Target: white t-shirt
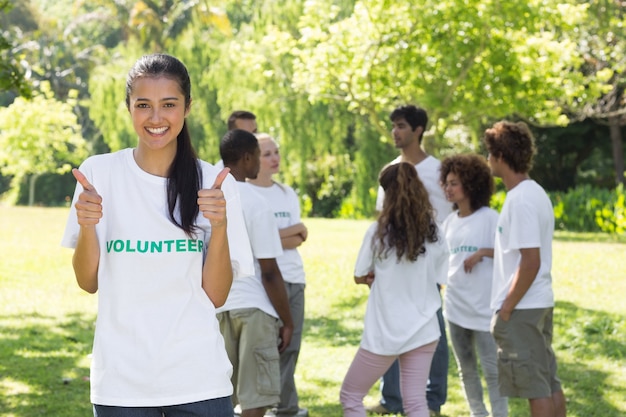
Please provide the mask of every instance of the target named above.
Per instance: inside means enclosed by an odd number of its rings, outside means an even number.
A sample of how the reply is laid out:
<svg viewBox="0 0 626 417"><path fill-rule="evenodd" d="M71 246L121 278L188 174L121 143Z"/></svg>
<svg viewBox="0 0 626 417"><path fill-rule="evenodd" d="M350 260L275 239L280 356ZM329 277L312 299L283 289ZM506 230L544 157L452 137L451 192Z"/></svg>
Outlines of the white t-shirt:
<svg viewBox="0 0 626 417"><path fill-rule="evenodd" d="M376 254L372 240L378 226L376 222L367 229L356 262L354 276L363 276L374 270L375 277L369 296L365 316L361 348L380 355L398 355L439 339L440 333L436 312L441 306L441 300L436 284L445 284L446 280L448 251L442 238L433 243L426 243L426 252L413 262L402 259L399 263L395 252L391 251L386 258L380 259Z"/></svg>
<svg viewBox="0 0 626 417"><path fill-rule="evenodd" d="M444 222L443 227L450 254L448 272L448 282L444 296L444 312L447 320L463 328L480 331L489 331L492 314L490 302L493 273L493 258L485 257L475 265L470 273L466 273L464 269L464 261L470 256L482 248L494 248L495 236L498 214L495 210L484 206L470 215L465 217L458 217L458 210L450 214Z"/></svg>
<svg viewBox="0 0 626 417"><path fill-rule="evenodd" d="M271 187L264 187L251 184L251 187L265 197L273 211L277 225L279 230L299 223L301 222L300 213L300 207L297 195L291 187L283 184L274 183ZM284 249L282 256L277 257L277 261L284 281L289 283L298 284L305 284L305 274L302 259L297 249Z"/></svg>
<svg viewBox="0 0 626 417"><path fill-rule="evenodd" d="M495 311L500 309L505 299L517 270L521 259L520 249L529 248L539 248L541 261L540 268L535 279L526 293L514 309L550 308L554 306L554 298L552 288L551 268L552 260L552 242L554 227L554 217L553 208L549 198L541 186L532 180L526 180L521 182L507 193L498 221L494 250L494 270L491 303L491 308Z"/></svg>
<svg viewBox="0 0 626 417"><path fill-rule="evenodd" d="M415 166L418 175L428 193L430 202L435 212L436 220L440 225L452 211L452 204L446 200L445 195L439 181L440 171L441 164L439 160L430 155ZM376 210L381 211L383 205L385 192L379 185L376 203ZM389 165L395 164L401 162L401 156L391 161Z"/></svg>
<svg viewBox="0 0 626 417"><path fill-rule="evenodd" d="M257 308L274 317L279 318L266 292L262 282L260 265L258 259L278 258L283 252L280 237L273 213L266 199L255 190L250 184L243 182L237 182L245 221L255 261L255 276L242 277L233 281L226 303L221 307L217 309L217 313L244 308Z"/></svg>
<svg viewBox="0 0 626 417"><path fill-rule="evenodd" d="M229 396L233 390L230 380L232 368L227 356L213 305L201 285L202 269L211 232L210 222L199 213L196 223L200 228L195 237L190 238L169 220L166 193L166 179L151 175L139 168L134 159L132 149L90 157L79 168L102 198L103 216L96 228L100 249L98 273L98 310L91 367L91 402L96 404L122 406L154 406L179 404ZM252 258L235 181L230 175L221 185L227 202L228 234L234 272L245 275L254 273ZM79 230L74 205L83 187L78 183L61 245L75 248ZM202 171L202 187L211 187L219 171L206 162L200 162Z"/></svg>

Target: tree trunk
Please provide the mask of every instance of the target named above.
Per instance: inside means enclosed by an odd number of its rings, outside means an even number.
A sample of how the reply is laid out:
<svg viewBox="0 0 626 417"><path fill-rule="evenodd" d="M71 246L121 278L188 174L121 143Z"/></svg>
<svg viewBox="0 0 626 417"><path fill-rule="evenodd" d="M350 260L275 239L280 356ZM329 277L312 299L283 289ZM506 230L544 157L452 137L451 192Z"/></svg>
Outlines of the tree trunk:
<svg viewBox="0 0 626 417"><path fill-rule="evenodd" d="M614 163L616 185L623 184L625 183L624 170L624 156L622 139L620 126L618 117L614 116L609 118L609 122L610 136L612 144L613 159Z"/></svg>
<svg viewBox="0 0 626 417"><path fill-rule="evenodd" d="M28 204L29 206L33 206L34 204L35 190L36 181L40 175L41 174L33 174L30 176L29 187L29 195Z"/></svg>

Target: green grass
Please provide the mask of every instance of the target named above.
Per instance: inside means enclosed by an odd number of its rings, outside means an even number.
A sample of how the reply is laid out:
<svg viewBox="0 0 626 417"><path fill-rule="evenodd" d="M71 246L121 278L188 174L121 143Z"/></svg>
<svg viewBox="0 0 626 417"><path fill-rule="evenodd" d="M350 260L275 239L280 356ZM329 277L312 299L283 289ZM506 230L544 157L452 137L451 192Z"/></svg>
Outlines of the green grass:
<svg viewBox="0 0 626 417"><path fill-rule="evenodd" d="M71 267L71 251L59 247L68 209L0 207L0 417L37 417L41 416L84 417L91 415L89 400L89 359L97 301L95 296L81 292L75 283ZM623 301L626 290L626 246L622 240L602 235L582 235L560 232L554 244L554 285L557 302L555 313L555 348L571 417L619 417L626 415L626 305ZM297 372L297 382L301 396L301 405L309 408L313 417L342 416L338 400L339 387L360 340L367 288L352 284L353 264L368 221L306 219L310 238L301 248L307 274L307 287L305 336ZM469 415L459 384L454 361L451 357L448 399L442 410L444 415L453 417ZM526 403L520 400L511 400L510 417L528 416ZM378 396L375 386L365 402L374 404Z"/></svg>

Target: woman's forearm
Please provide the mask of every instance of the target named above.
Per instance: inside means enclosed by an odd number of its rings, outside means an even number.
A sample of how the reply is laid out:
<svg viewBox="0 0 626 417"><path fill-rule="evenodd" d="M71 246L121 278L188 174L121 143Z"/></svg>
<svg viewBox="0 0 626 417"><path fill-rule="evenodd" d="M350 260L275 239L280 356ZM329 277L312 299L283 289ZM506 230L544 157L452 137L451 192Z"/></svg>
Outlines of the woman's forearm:
<svg viewBox="0 0 626 417"><path fill-rule="evenodd" d="M81 226L79 231L78 238L72 261L73 266L77 282L80 288L89 293L95 293L98 289L98 274L100 251L95 226Z"/></svg>
<svg viewBox="0 0 626 417"><path fill-rule="evenodd" d="M203 269L202 280L202 286L205 292L216 307L222 306L226 300L232 284L233 274L230 255L228 240L226 232L226 222L218 227L213 227L207 250L207 254Z"/></svg>

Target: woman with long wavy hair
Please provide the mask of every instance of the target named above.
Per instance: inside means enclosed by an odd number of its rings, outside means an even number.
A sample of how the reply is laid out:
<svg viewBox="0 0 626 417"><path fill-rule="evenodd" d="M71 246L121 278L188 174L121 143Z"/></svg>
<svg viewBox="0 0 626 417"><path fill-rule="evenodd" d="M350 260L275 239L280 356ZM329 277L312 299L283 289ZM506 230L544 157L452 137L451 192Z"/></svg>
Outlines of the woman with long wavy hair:
<svg viewBox="0 0 626 417"><path fill-rule="evenodd" d="M440 334L436 313L442 304L435 283L445 284L448 253L444 241L440 238L429 196L413 165L403 162L385 167L379 177L379 182L385 193L383 208L377 219L366 232L356 263L354 277L356 283L369 285L371 290L368 301L361 344L342 384L340 397L345 417L362 417L366 415L363 398L374 384L387 370L395 360L399 359L401 378L401 390L405 414L410 417L427 417L429 413L426 400L426 386L431 362Z"/></svg>

